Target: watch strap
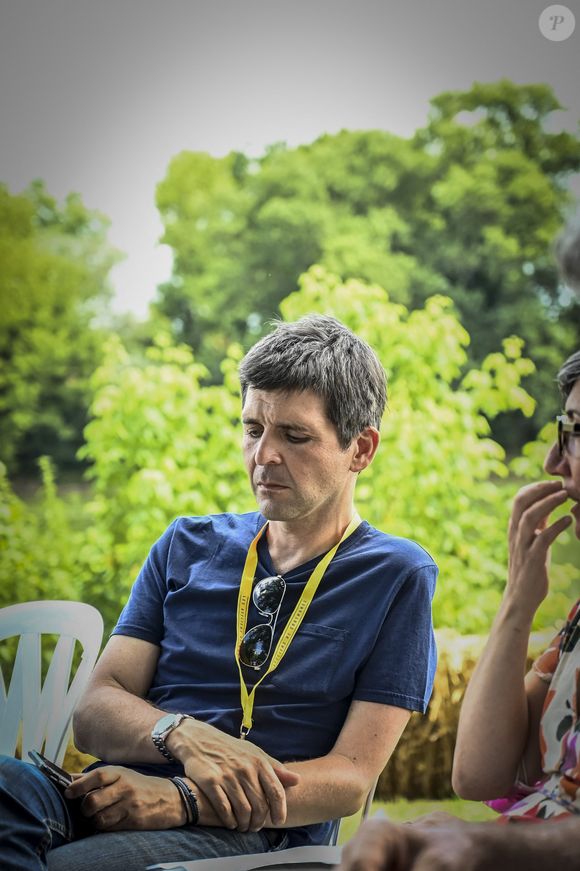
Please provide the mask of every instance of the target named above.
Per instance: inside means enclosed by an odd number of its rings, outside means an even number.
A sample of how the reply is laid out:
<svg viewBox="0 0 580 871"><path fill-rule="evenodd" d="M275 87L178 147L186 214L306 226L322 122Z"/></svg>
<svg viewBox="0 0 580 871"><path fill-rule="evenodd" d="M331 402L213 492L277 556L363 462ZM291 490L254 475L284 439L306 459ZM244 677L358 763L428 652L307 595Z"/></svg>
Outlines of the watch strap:
<svg viewBox="0 0 580 871"><path fill-rule="evenodd" d="M168 735L183 722L187 718L194 719L189 715L180 713L175 715L172 721L162 731L157 731L157 727L160 721L154 726L151 735L152 741L159 752L170 762L175 762L179 761L170 753L165 742Z"/></svg>

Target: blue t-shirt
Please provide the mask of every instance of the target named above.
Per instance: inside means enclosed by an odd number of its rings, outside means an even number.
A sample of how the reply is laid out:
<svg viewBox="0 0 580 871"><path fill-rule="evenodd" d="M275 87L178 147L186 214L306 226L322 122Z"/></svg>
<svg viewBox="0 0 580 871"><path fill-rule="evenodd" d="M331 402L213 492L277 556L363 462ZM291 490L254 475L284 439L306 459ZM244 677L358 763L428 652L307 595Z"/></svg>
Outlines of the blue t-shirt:
<svg viewBox="0 0 580 871"><path fill-rule="evenodd" d="M376 702L424 712L430 697L437 660L431 620L431 603L438 569L429 554L414 542L382 533L364 521L340 547L326 571L302 623L281 663L260 685L256 692L250 740L282 762L297 761L326 755L334 745L353 699ZM139 638L160 646L160 656L147 699L164 711L189 713L231 735L238 736L242 717L239 678L235 657L237 599L242 571L250 543L265 520L258 512L239 515L231 514L177 518L153 547L135 583L113 633ZM287 587L278 617L272 650L321 555L283 575ZM291 830L291 845L322 842L328 823ZM266 536L262 536L258 549L257 579L277 574L268 551ZM266 621L251 603L247 629ZM243 667L248 688L264 673ZM141 767L155 774L170 774L171 765Z"/></svg>

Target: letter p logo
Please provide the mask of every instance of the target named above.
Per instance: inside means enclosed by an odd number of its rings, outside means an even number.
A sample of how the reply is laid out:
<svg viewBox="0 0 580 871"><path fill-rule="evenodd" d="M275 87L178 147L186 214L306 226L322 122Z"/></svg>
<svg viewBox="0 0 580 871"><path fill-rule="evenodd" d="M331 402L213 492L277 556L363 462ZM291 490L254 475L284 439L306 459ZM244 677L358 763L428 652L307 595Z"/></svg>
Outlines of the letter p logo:
<svg viewBox="0 0 580 871"><path fill-rule="evenodd" d="M568 7L561 5L551 5L545 9L540 16L538 24L541 34L548 40L557 42L566 40L574 33L575 27L575 17L572 11Z"/></svg>

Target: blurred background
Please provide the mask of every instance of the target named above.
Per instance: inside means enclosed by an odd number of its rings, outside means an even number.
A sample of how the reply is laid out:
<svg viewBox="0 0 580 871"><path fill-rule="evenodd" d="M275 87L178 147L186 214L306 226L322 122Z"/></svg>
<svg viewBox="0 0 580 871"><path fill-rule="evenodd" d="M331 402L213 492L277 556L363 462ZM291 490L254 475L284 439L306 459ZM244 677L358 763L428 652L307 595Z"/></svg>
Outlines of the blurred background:
<svg viewBox="0 0 580 871"><path fill-rule="evenodd" d="M566 4L578 23L567 38L554 38L559 25L536 0L407 2L320 0L310 3L153 0L18 0L0 0L0 605L37 598L77 598L98 606L110 631L150 546L176 515L253 509L240 457L237 362L277 315L290 320L312 311L336 315L375 347L389 376L390 392L379 457L359 484L358 510L379 528L416 539L432 553L442 569L434 611L443 656L429 718L412 726L382 786L383 796L450 796L449 769L457 711L464 685L502 594L506 567L505 533L511 498L517 487L541 474L541 461L561 404L553 380L561 362L580 345L580 302L558 276L551 246L566 220L577 211L580 194L580 3ZM578 546L567 534L554 550L551 594L537 616L536 631L551 633L577 593ZM0 659L9 671L9 650Z"/></svg>

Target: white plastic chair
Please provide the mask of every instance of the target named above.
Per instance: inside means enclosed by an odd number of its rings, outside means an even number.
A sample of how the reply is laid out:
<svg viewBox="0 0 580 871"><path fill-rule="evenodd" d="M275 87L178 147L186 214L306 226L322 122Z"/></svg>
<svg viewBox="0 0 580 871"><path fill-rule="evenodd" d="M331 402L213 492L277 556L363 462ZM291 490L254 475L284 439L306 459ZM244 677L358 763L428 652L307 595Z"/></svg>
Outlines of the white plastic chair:
<svg viewBox="0 0 580 871"><path fill-rule="evenodd" d="M103 633L103 620L98 610L91 605L70 601L36 601L17 604L0 609L0 641L15 636L20 636L8 692L0 669L0 754L14 755L18 738L19 727L22 722L22 759L28 761L28 750L42 750L49 759L60 765L64 757L70 732L73 711L93 669L98 655ZM41 637L45 633L59 636L43 684L41 677ZM71 668L76 640L82 645L82 659L71 682Z"/></svg>

